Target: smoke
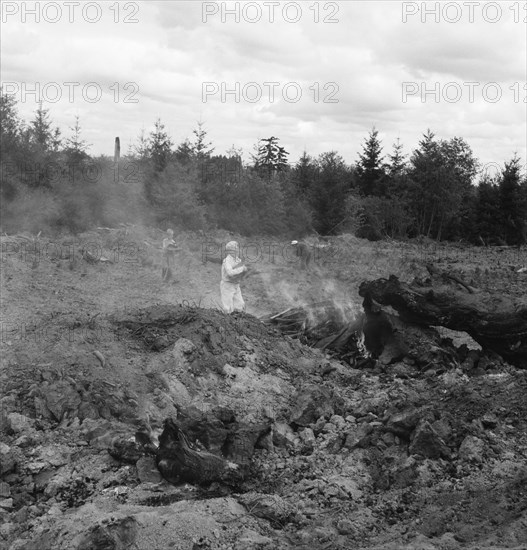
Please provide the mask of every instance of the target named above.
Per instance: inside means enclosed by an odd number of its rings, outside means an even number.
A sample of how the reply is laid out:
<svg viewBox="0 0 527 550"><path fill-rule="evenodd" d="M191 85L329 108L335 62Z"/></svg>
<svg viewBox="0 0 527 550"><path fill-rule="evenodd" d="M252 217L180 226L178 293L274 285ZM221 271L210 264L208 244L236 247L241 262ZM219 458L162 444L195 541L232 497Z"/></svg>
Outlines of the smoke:
<svg viewBox="0 0 527 550"><path fill-rule="evenodd" d="M336 280L328 277L320 273L308 283L304 283L298 278L290 275L277 278L275 274L261 273L261 279L269 300L276 303L278 307L283 309L292 308L303 308L308 314L307 324L314 326L327 319L329 315L339 322L346 324L354 322L362 312L362 307L351 298L349 290ZM324 307L314 307L315 304L324 303ZM304 286L306 291L302 292Z"/></svg>

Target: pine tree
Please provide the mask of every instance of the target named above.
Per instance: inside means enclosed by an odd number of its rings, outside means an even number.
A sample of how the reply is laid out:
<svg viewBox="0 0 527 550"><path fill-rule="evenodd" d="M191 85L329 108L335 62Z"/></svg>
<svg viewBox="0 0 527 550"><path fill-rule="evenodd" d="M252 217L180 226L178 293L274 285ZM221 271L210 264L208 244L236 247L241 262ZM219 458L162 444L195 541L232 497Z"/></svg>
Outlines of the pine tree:
<svg viewBox="0 0 527 550"><path fill-rule="evenodd" d="M346 206L346 201L351 188L351 174L342 157L335 151L323 153L318 157L319 175L310 195L310 205L313 210L315 229L322 235L336 234L340 231L347 217Z"/></svg>
<svg viewBox="0 0 527 550"><path fill-rule="evenodd" d="M387 171L388 175L392 178L396 178L402 176L405 171L407 166L406 159L407 155L403 154L403 147L399 137L393 145L393 150L392 154L388 156L389 160L387 167Z"/></svg>
<svg viewBox="0 0 527 550"><path fill-rule="evenodd" d="M378 196L384 194L383 185L382 181L385 175L385 171L383 163L382 148L381 144L378 138L378 131L373 127L363 146L363 153L359 155L359 160L356 165L358 178L359 188L363 195L367 196L372 195Z"/></svg>
<svg viewBox="0 0 527 550"><path fill-rule="evenodd" d="M453 138L447 141L443 140L437 141L433 133L429 129L419 144L419 148L413 152L410 160L409 175L409 183L411 198L411 204L416 222L416 233L425 235L439 239L450 232L459 230L459 219L460 209L466 207L465 201L471 193L472 180L477 172L478 163L474 156L470 147L462 138Z"/></svg>
<svg viewBox="0 0 527 550"><path fill-rule="evenodd" d="M196 124L198 124L198 128L192 131L195 137L195 140L191 147L192 147L192 152L199 162L211 156L215 148L211 147L212 142L206 142L207 136L207 131L203 129L204 123L200 121Z"/></svg>
<svg viewBox="0 0 527 550"><path fill-rule="evenodd" d="M39 152L57 152L61 142L59 127L52 130L51 126L52 124L50 120L49 109L44 109L42 101L41 101L37 110L35 113L35 118L31 121L29 129L29 139L34 148Z"/></svg>
<svg viewBox="0 0 527 550"><path fill-rule="evenodd" d="M65 151L70 164L76 165L82 162L88 158L87 150L91 146L85 140L81 138L82 129L81 129L79 116L76 116L74 126L69 128L72 132L71 137L66 139L66 144Z"/></svg>
<svg viewBox="0 0 527 550"><path fill-rule="evenodd" d="M174 154L175 160L182 165L186 165L191 162L194 157L194 150L192 145L188 138L178 145Z"/></svg>
<svg viewBox="0 0 527 550"><path fill-rule="evenodd" d="M3 88L0 87L0 171L2 176L0 179L2 205L15 198L21 187L19 164L25 156L22 147L23 125L18 115L16 101L14 97L3 93Z"/></svg>
<svg viewBox="0 0 527 550"><path fill-rule="evenodd" d="M4 94L2 86L0 89L0 142L2 157L2 161L8 156L14 155L20 143L23 126L17 111L16 99L12 95Z"/></svg>
<svg viewBox="0 0 527 550"><path fill-rule="evenodd" d="M146 131L143 126L137 139L137 143L132 146L132 151L139 161L144 161L148 159L149 153L149 144L148 139L146 135Z"/></svg>
<svg viewBox="0 0 527 550"><path fill-rule="evenodd" d="M304 151L293 170L292 177L292 181L296 191L301 196L308 197L316 184L316 182L318 175L318 167L316 161Z"/></svg>
<svg viewBox="0 0 527 550"><path fill-rule="evenodd" d="M279 138L272 136L273 137L261 139L258 148L256 157L253 156L254 166L260 175L265 177L267 181L271 181L276 173L285 171L288 167L288 163L287 158L289 154L284 148L278 145Z"/></svg>
<svg viewBox="0 0 527 550"><path fill-rule="evenodd" d="M525 211L523 201L520 168L520 159L516 154L509 162L505 163L498 186L499 190L499 198L500 218L502 225L502 232L505 242L510 245L519 245L523 243L527 221L527 215Z"/></svg>
<svg viewBox="0 0 527 550"><path fill-rule="evenodd" d="M153 165L154 173L161 173L167 166L172 156L172 150L173 144L172 140L166 131L164 126L159 117L155 123L154 130L150 133L147 147L148 155Z"/></svg>

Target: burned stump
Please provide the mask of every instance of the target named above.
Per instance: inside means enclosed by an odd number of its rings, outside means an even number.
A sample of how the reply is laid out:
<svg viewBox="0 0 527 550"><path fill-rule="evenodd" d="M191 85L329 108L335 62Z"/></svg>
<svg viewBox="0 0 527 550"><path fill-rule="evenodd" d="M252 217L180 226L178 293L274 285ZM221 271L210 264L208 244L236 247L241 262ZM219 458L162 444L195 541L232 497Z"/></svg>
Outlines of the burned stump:
<svg viewBox="0 0 527 550"><path fill-rule="evenodd" d="M221 457L205 451L198 450L191 444L186 435L172 419L168 418L164 423L164 428L159 440L159 446L156 457L157 467L164 478L171 483L175 484L185 482L200 484L208 484L214 481L222 481L227 483L230 481L239 480L238 465L228 461Z"/></svg>
<svg viewBox="0 0 527 550"><path fill-rule="evenodd" d="M496 352L510 363L521 368L527 368L527 301L515 301L503 295L480 292L473 292L472 288L462 288L467 285L454 286L444 277L440 281L429 279L425 281L416 280L409 285L401 282L393 275L388 279L383 278L369 282L362 282L358 293L368 301L372 299L382 305L394 308L403 322L427 327L432 326L442 326L453 330L466 332L485 349Z"/></svg>

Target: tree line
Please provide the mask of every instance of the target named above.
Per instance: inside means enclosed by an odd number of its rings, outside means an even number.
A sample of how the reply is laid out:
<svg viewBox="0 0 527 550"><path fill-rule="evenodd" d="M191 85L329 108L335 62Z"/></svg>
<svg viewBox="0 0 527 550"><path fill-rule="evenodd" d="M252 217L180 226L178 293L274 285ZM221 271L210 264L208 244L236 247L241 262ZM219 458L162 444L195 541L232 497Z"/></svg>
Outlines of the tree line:
<svg viewBox="0 0 527 550"><path fill-rule="evenodd" d="M142 132L123 158L118 174L110 156L91 157L77 117L66 139L52 123L49 110L39 105L32 120L26 123L18 115L16 102L12 96L0 94L2 227L4 231L30 229L27 225L74 232L83 231L95 225L111 225L121 222L154 224L192 230L222 228L249 236L259 234L300 236L315 232L321 236L349 232L374 241L384 238L404 239L423 236L439 240L462 240L480 245L504 244L519 245L527 242L527 180L516 153L495 173L483 172L468 143L462 138L438 139L431 130L426 130L413 153L405 155L398 139L389 153L384 155L377 128L372 128L363 143L357 161L349 165L337 151L329 151L314 157L305 152L296 163L289 162L289 154L275 135L258 141L248 160L243 159L242 150L233 147L224 154L216 154L203 124L199 121L191 137L176 145L161 120L157 119L151 132Z"/></svg>

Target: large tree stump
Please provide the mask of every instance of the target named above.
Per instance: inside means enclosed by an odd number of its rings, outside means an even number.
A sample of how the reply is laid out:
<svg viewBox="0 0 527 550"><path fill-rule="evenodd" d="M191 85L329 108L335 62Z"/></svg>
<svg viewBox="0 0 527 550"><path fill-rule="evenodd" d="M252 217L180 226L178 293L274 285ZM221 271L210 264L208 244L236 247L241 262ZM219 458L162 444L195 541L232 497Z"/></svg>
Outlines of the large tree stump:
<svg viewBox="0 0 527 550"><path fill-rule="evenodd" d="M482 292L472 292L458 289L444 281L415 281L410 285L401 282L393 275L388 279L380 279L369 282L364 282L360 285L359 294L364 297L372 298L381 305L394 307L403 321L424 326L442 326L453 330L466 332L485 349L495 351L510 363L521 368L527 368L527 299L515 301L507 296Z"/></svg>

